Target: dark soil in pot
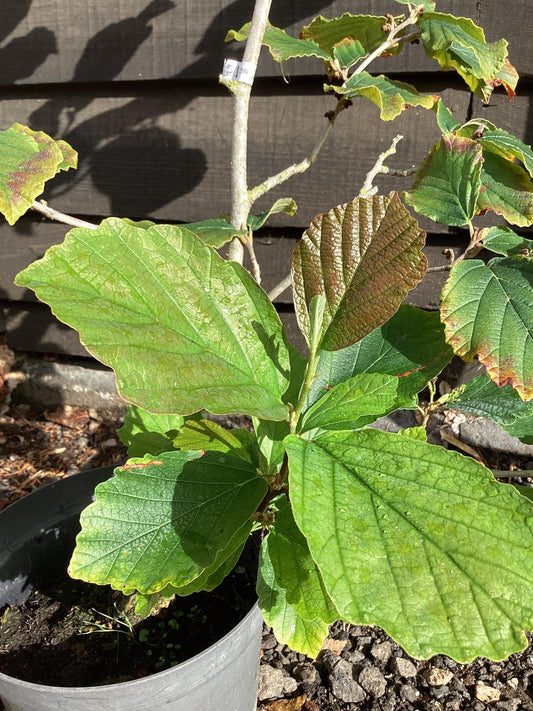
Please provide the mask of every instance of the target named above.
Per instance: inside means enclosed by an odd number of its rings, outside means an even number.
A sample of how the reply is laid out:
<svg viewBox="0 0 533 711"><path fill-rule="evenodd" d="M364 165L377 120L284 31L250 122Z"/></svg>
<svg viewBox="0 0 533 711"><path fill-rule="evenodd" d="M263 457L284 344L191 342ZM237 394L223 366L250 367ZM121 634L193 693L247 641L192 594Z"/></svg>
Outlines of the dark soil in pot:
<svg viewBox="0 0 533 711"><path fill-rule="evenodd" d="M134 603L107 586L95 586L73 580L64 574L33 592L22 605L5 608L1 619L0 632L0 671L10 676L38 684L75 687L109 684L143 677L158 672L182 662L207 648L231 630L246 614L255 603L255 580L257 565L257 545L251 540L233 572L212 593L199 593L183 598L178 597L156 614L144 620L133 614Z"/></svg>

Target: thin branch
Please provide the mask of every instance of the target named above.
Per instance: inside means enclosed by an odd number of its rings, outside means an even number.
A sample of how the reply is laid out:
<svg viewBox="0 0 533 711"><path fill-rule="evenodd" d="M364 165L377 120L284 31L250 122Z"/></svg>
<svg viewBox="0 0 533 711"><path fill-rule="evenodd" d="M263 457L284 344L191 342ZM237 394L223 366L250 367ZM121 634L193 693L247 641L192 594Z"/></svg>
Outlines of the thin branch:
<svg viewBox="0 0 533 711"><path fill-rule="evenodd" d="M409 169L402 170L386 167L388 166L383 166L382 173L390 175L396 177L408 177L415 174L419 168L415 167Z"/></svg>
<svg viewBox="0 0 533 711"><path fill-rule="evenodd" d="M277 297L281 295L284 291L290 287L292 283L291 275L287 275L284 279L277 284L268 294L269 299L273 302Z"/></svg>
<svg viewBox="0 0 533 711"><path fill-rule="evenodd" d="M99 226L60 212L48 206L45 201L34 201L32 204L31 209L35 210L50 219L59 222L69 225L73 227L78 227L90 229L95 229Z"/></svg>
<svg viewBox="0 0 533 711"><path fill-rule="evenodd" d="M426 272L426 274L431 273L435 273L449 271L450 271L452 267L451 263L446 265L442 265L433 267L429 267Z"/></svg>
<svg viewBox="0 0 533 711"><path fill-rule="evenodd" d="M302 173L309 169L317 159L320 152L323 146L327 140L338 115L346 106L346 101L340 100L335 111L330 115L328 115L328 124L323 134L309 155L301 161L290 166L275 175L269 177L265 181L249 191L249 195L250 205L275 187L285 182L292 177Z"/></svg>
<svg viewBox="0 0 533 711"><path fill-rule="evenodd" d="M377 192L377 188L372 185L374 179L378 174L386 172L383 165L385 160L396 153L396 147L399 141L403 139L403 135L397 134L393 140L390 147L385 151L381 153L370 171L368 172L363 185L359 193L359 197L366 198L364 197L369 197Z"/></svg>
<svg viewBox="0 0 533 711"><path fill-rule="evenodd" d="M232 212L231 223L238 229L243 229L246 225L251 205L248 195L247 154L249 107L252 85L242 82L230 82L230 88L235 98L232 152L231 186L232 194ZM243 57L243 61L256 67L258 60L272 0L256 0L249 33ZM244 251L242 243L237 237L230 242L227 252L227 259L243 263Z"/></svg>

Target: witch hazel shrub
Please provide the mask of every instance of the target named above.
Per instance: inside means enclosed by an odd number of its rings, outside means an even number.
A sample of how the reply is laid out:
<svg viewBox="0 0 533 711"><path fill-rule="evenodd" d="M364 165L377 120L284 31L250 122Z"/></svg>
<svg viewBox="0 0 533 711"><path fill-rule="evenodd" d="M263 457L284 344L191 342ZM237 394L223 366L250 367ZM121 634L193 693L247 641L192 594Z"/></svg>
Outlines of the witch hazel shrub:
<svg viewBox="0 0 533 711"><path fill-rule="evenodd" d="M75 226L62 242L19 274L16 281L50 305L57 318L75 328L88 351L115 371L120 394L131 404L120 433L131 458L96 490L96 499L81 515L82 528L70 565L71 576L137 595L137 610L146 615L163 598L214 589L234 566L251 532L262 530L257 592L262 613L280 641L315 657L334 620L380 626L416 658L444 653L464 663L479 655L499 660L526 646L525 631L533 628L533 511L528 491L499 481L476 460L428 443L424 425L392 434L371 428L377 418L398 409L421 409L426 422L433 407L447 407L491 417L524 442L533 442L533 266L529 241L509 227L476 228L476 216L493 212L520 228L533 223L533 152L516 137L481 118L461 125L437 96L366 71L374 58L422 50L445 70L456 70L476 96L487 102L494 87L502 84L512 99L519 75L507 59L507 41L489 43L473 21L438 12L429 0L418 6L401 1L403 15L317 17L295 38L266 22L270 2L257 1L252 23L229 33L228 39L247 41L242 74L234 66L220 78L235 97L238 134L232 164L232 216L185 225L165 225L110 217L95 225L74 220L35 200L55 172L75 166L76 155L71 146L17 124L0 133L0 207L11 224L30 207ZM384 121L392 120L411 105L434 111L442 137L419 166L410 191L380 196L372 183L395 146L380 156L357 198L317 216L294 248L290 280L298 323L309 347L305 356L289 343L270 297L260 286L259 264L250 273L241 265L243 249L253 254L253 233L275 212L295 213L294 200L282 198L261 216L251 213L255 200L313 163L340 114L363 99L375 102ZM314 57L326 67L325 90L333 96L325 134L310 157L249 188L244 155L251 76L262 42L278 62L297 57ZM439 223L467 228L470 238L461 255L451 255L439 313L402 305L406 296L425 276L424 234L407 206ZM455 353L468 361L478 358L487 373L437 401L433 382ZM254 428L226 430L206 414L248 414ZM431 403L421 405L418 395L429 383ZM229 243L228 260L216 251Z"/></svg>

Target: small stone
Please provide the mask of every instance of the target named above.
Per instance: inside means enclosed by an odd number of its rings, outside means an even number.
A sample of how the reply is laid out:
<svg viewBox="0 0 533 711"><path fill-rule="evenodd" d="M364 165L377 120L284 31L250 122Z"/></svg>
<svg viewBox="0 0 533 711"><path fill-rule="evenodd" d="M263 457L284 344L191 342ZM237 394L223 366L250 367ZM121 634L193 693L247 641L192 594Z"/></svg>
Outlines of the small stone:
<svg viewBox="0 0 533 711"><path fill-rule="evenodd" d="M482 682L478 682L476 685L475 695L478 700L483 702L488 703L499 701L501 695L500 690L486 684Z"/></svg>
<svg viewBox="0 0 533 711"><path fill-rule="evenodd" d="M392 667L394 672L405 678L411 678L417 676L417 670L415 665L409 660L402 657L394 657L392 661Z"/></svg>
<svg viewBox="0 0 533 711"><path fill-rule="evenodd" d="M296 665L292 672L293 677L299 682L305 684L310 685L314 684L317 679L317 671L313 664L308 662L304 662Z"/></svg>
<svg viewBox="0 0 533 711"><path fill-rule="evenodd" d="M261 665L259 673L258 690L258 698L260 702L269 699L274 699L283 696L284 692L285 678L281 669L277 669L269 665Z"/></svg>
<svg viewBox="0 0 533 711"><path fill-rule="evenodd" d="M413 686L409 684L406 684L401 686L399 694L402 699L410 703L414 703L418 699L420 692Z"/></svg>
<svg viewBox="0 0 533 711"><path fill-rule="evenodd" d="M370 652L372 656L376 661L386 664L390 658L392 653L392 648L389 640L381 643L377 643L372 646Z"/></svg>
<svg viewBox="0 0 533 711"><path fill-rule="evenodd" d="M515 698L499 701L495 704L495 708L501 711L517 711L522 705L521 699Z"/></svg>
<svg viewBox="0 0 533 711"><path fill-rule="evenodd" d="M272 633L268 633L263 635L261 643L261 649L266 650L272 649L276 647L277 643L276 637Z"/></svg>
<svg viewBox="0 0 533 711"><path fill-rule="evenodd" d="M453 672L439 668L440 667L433 667L423 673L424 678L426 679L429 685L434 687L446 685L452 680L453 676Z"/></svg>
<svg viewBox="0 0 533 711"><path fill-rule="evenodd" d="M442 699L449 694L449 687L445 685L444 686L440 686L434 687L431 688L431 693L434 698L438 699Z"/></svg>
<svg viewBox="0 0 533 711"><path fill-rule="evenodd" d="M376 698L378 698L384 695L387 683L386 679L378 668L374 666L363 667L360 673L358 680L363 689Z"/></svg>
<svg viewBox="0 0 533 711"><path fill-rule="evenodd" d="M511 688L515 690L518 688L519 684L519 679L515 677L514 677L510 679L509 679L507 683Z"/></svg>
<svg viewBox="0 0 533 711"><path fill-rule="evenodd" d="M285 676L283 682L283 695L289 695L295 692L298 688L298 684L296 680L289 676Z"/></svg>
<svg viewBox="0 0 533 711"><path fill-rule="evenodd" d="M325 650L321 659L329 673L329 682L331 690L334 696L346 703L361 703L366 697L365 692L355 680L353 676L353 668L351 664L345 660L339 657L329 650Z"/></svg>

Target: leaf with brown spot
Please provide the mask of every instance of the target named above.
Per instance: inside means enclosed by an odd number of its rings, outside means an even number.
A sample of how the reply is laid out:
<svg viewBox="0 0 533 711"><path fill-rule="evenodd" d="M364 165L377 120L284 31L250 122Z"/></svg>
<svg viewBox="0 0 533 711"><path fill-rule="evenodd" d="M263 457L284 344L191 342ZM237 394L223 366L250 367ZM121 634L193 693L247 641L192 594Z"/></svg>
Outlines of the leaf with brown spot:
<svg viewBox="0 0 533 711"><path fill-rule="evenodd" d="M320 349L333 351L348 347L362 338L386 321L394 314L410 289L414 288L426 273L427 261L421 251L424 244L425 234L401 202L397 192L392 192L387 196L359 197L316 217L294 250L292 269L295 307L300 328L308 340L310 333L309 305L314 296L325 295L326 303L319 345Z"/></svg>
<svg viewBox="0 0 533 711"><path fill-rule="evenodd" d="M8 129L0 132L0 211L5 217L9 224L13 224L29 209L36 198L43 192L45 182L61 170L66 170L77 165L77 153L64 141L56 141L43 132L35 132L25 126L16 123Z"/></svg>
<svg viewBox="0 0 533 711"><path fill-rule="evenodd" d="M517 391L522 399L527 401L533 397L533 258L517 255L509 258L494 258L486 265L480 260L466 260L454 265L442 293L441 317L445 325L446 338L457 354L467 361L472 361L476 356L485 366L493 382L500 387L509 384Z"/></svg>

